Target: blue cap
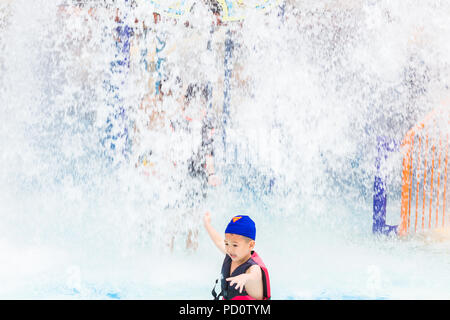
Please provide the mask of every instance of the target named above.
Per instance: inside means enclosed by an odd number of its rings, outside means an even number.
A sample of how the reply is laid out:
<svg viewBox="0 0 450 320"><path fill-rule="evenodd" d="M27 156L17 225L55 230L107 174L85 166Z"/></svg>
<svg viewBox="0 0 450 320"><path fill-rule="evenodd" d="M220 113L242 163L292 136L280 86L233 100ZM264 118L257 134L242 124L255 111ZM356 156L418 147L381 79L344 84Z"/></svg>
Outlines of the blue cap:
<svg viewBox="0 0 450 320"><path fill-rule="evenodd" d="M244 215L240 215L233 217L229 223L225 231L225 233L229 233L241 235L252 239L255 240L256 234L256 229L254 221L248 216Z"/></svg>

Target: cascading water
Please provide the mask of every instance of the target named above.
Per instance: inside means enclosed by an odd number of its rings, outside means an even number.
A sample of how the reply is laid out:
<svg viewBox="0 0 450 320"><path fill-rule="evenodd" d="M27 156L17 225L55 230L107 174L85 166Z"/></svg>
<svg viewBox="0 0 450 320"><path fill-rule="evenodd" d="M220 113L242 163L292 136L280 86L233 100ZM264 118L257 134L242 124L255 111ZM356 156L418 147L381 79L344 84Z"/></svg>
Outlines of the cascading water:
<svg viewBox="0 0 450 320"><path fill-rule="evenodd" d="M0 298L93 298L208 299L222 261L202 226L202 215L209 209L214 227L221 232L234 214L249 214L257 225L257 249L270 271L273 299L337 299L448 298L450 253L448 242L378 238L372 234L372 199L378 136L401 140L407 131L449 93L449 4L443 1L281 1L270 10L248 10L244 20L219 24L207 1L198 1L180 17L153 14L151 1L97 1L78 6L76 2L11 0L0 2L0 93L2 125L0 129L0 249ZM392 153L386 165L388 192L388 223L397 225L400 212L401 154ZM209 160L213 163L218 184L208 183L208 170L201 166Z"/></svg>

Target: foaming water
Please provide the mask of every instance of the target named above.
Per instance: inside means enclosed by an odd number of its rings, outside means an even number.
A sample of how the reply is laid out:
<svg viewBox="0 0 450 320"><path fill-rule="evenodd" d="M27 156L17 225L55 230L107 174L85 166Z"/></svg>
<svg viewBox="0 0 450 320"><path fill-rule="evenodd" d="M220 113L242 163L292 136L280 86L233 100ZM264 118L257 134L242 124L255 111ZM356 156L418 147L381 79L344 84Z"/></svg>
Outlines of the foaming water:
<svg viewBox="0 0 450 320"><path fill-rule="evenodd" d="M223 230L231 216L242 212L254 218L257 226L257 249L270 271L273 299L392 299L429 298L448 299L450 248L446 237L378 238L371 233L373 184L378 135L398 140L446 95L449 76L447 17L450 9L446 2L406 1L397 4L386 1L282 1L268 12L249 10L245 20L218 27L212 14L200 1L180 20L164 17L156 25L149 3L102 5L91 11L58 1L34 1L16 0L1 2L0 75L2 109L0 135L0 205L2 220L0 227L0 283L0 298L116 299L208 299L223 260L202 228L202 214L210 209L214 228ZM199 152L202 139L201 98L182 108L189 83L210 92L208 115L215 121L214 165L222 183L215 187L206 185L201 174L193 175L189 160ZM398 224L401 163L400 155L392 154L387 164L388 182L388 223Z"/></svg>

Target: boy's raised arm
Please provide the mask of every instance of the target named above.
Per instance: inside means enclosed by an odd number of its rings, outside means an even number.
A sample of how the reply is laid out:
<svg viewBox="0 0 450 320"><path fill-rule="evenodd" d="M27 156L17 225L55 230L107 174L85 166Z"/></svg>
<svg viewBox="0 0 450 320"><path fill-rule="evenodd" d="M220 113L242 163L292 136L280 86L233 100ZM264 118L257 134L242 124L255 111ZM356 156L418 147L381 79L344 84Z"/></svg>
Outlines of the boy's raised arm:
<svg viewBox="0 0 450 320"><path fill-rule="evenodd" d="M212 227L211 222L211 217L209 212L206 212L203 219L205 228L207 231L210 237L219 250L223 253L226 254L224 240L224 238Z"/></svg>

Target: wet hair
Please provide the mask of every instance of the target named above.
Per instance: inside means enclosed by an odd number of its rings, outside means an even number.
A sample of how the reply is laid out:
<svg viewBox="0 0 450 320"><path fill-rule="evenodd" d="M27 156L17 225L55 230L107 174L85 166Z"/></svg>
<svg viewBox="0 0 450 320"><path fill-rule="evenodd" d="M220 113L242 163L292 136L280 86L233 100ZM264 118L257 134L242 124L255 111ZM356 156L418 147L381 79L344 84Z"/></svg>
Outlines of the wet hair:
<svg viewBox="0 0 450 320"><path fill-rule="evenodd" d="M219 4L217 0L204 0L206 4L212 12L214 14L220 14L222 12L222 8L220 4Z"/></svg>
<svg viewBox="0 0 450 320"><path fill-rule="evenodd" d="M193 83L189 84L186 90L185 99L188 103L189 102L194 98L197 96L198 90L198 85L196 84L191 84Z"/></svg>
<svg viewBox="0 0 450 320"><path fill-rule="evenodd" d="M211 88L209 84L204 84L192 83L188 85L185 96L185 101L189 102L193 99L199 94L207 101L211 100L212 93Z"/></svg>
<svg viewBox="0 0 450 320"><path fill-rule="evenodd" d="M245 243L249 243L251 241L256 241L248 237L244 236L241 235L241 237L247 242Z"/></svg>
<svg viewBox="0 0 450 320"><path fill-rule="evenodd" d="M233 235L238 235L244 240L245 240L246 243L249 243L251 241L256 241L248 237L242 235L236 234ZM229 233L232 234L234 233Z"/></svg>

